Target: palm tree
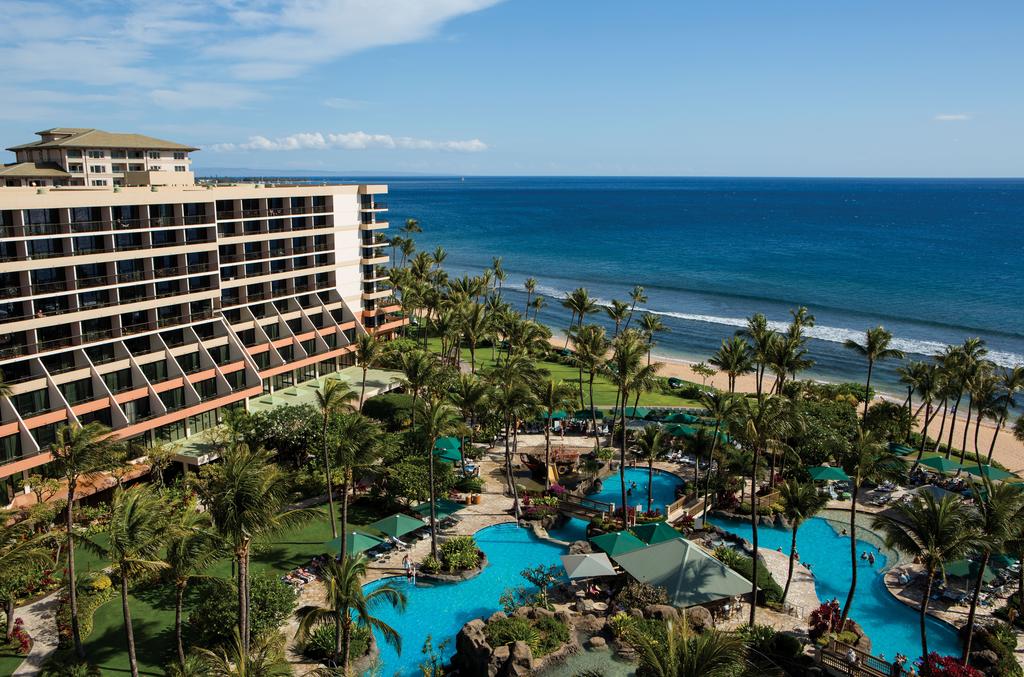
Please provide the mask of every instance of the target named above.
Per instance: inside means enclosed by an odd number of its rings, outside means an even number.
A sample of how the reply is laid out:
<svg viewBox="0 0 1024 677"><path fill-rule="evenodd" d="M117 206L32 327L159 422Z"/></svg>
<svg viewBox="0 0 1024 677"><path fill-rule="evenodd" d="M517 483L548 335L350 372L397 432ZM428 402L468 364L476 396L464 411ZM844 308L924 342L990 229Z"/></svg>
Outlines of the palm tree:
<svg viewBox="0 0 1024 677"><path fill-rule="evenodd" d="M492 323L484 305L477 303L471 303L463 318L462 331L469 348L471 361L471 372L475 374L475 357L476 349L480 341L492 331Z"/></svg>
<svg viewBox="0 0 1024 677"><path fill-rule="evenodd" d="M646 341L647 363L650 364L652 349L655 343L654 338L655 334L669 331L669 329L663 322L659 316L652 313L645 313L641 318L641 329Z"/></svg>
<svg viewBox="0 0 1024 677"><path fill-rule="evenodd" d="M657 677L738 677L748 666L746 644L738 634L724 632L712 629L699 633L691 631L684 620L667 623L665 642L659 641L646 632L629 633L629 642L639 650L639 661L645 675Z"/></svg>
<svg viewBox="0 0 1024 677"><path fill-rule="evenodd" d="M250 647L249 596L249 557L253 541L277 532L286 527L316 515L316 511L302 510L283 511L287 498L287 483L283 473L271 460L271 454L261 449L253 451L244 444L226 450L222 455L222 463L212 466L202 488L203 498L216 529L231 548L237 564L238 627L243 659L247 656Z"/></svg>
<svg viewBox="0 0 1024 677"><path fill-rule="evenodd" d="M709 465L706 474L702 519L706 517L708 506L708 496L710 492L711 466L714 462L715 454L720 440L722 428L727 428L737 409L735 396L723 394L717 391L702 393L701 401L708 413L715 421Z"/></svg>
<svg viewBox="0 0 1024 677"><path fill-rule="evenodd" d="M279 634L275 631L269 631L253 637L250 643L244 642L236 628L232 644L219 647L216 651L203 648L197 649L197 654L204 664L205 671L201 674L211 677L289 677L293 674L290 666L286 661Z"/></svg>
<svg viewBox="0 0 1024 677"><path fill-rule="evenodd" d="M876 362L887 359L903 359L905 355L902 351L889 347L892 340L892 334L881 326L866 330L864 344L860 344L852 339L848 339L844 342L844 346L858 353L866 358L868 366L865 390L864 415L866 417L869 404L871 399L870 386L873 368Z"/></svg>
<svg viewBox="0 0 1024 677"><path fill-rule="evenodd" d="M406 389L412 393L412 418L411 425L415 428L416 422L417 403L420 395L430 382L436 378L438 365L432 354L422 350L415 350L401 354L401 366L404 376L402 383Z"/></svg>
<svg viewBox="0 0 1024 677"><path fill-rule="evenodd" d="M534 311L533 321L536 322L538 314L541 309L547 305L545 300L543 296L538 296L534 298L530 304Z"/></svg>
<svg viewBox="0 0 1024 677"><path fill-rule="evenodd" d="M373 334L366 333L358 336L357 340L355 353L356 359L362 370L362 378L359 399L358 411L362 411L363 405L364 404L368 370L374 367L381 357L383 351L383 347L378 337Z"/></svg>
<svg viewBox="0 0 1024 677"><path fill-rule="evenodd" d="M797 549L797 536L800 525L824 509L828 502L828 496L818 491L817 487L812 483L801 483L794 480L788 480L779 487L780 495L779 501L783 508L783 514L790 523L792 531L792 539L790 552L787 577L781 601L784 605L787 598L794 570L795 556Z"/></svg>
<svg viewBox="0 0 1024 677"><path fill-rule="evenodd" d="M527 315L531 306L531 298L535 292L537 287L537 280L532 277L528 277L524 282L524 289L526 292L526 302L525 306Z"/></svg>
<svg viewBox="0 0 1024 677"><path fill-rule="evenodd" d="M322 450L326 485L329 509L329 517L332 533L332 538L337 538L337 528L335 516L333 493L333 481L328 450L329 445L328 428L331 417L339 411L342 406L355 398L355 394L351 392L347 384L337 379L327 378L320 389L316 390L316 403L321 413L322 423ZM364 372L364 386L365 384L365 370Z"/></svg>
<svg viewBox="0 0 1024 677"><path fill-rule="evenodd" d="M756 313L747 319L747 324L745 329L740 330L739 334L751 342L751 355L754 366L756 379L755 384L756 393L759 398L762 393L762 387L771 344L777 337L775 331L770 328L766 316L760 313Z"/></svg>
<svg viewBox="0 0 1024 677"><path fill-rule="evenodd" d="M407 218L401 230L404 233L409 235L423 232L418 220L414 218Z"/></svg>
<svg viewBox="0 0 1024 677"><path fill-rule="evenodd" d="M767 367L775 374L774 392L781 395L788 377L795 379L797 374L813 366L814 362L806 357L808 352L806 348L804 339L785 334L778 334L770 341L767 359Z"/></svg>
<svg viewBox="0 0 1024 677"><path fill-rule="evenodd" d="M332 559L322 568L320 576L326 589L324 606L306 605L297 610L296 615L299 620L296 637L300 641L305 642L319 626L333 624L335 635L335 657L343 673L348 669L352 629L356 625L377 631L400 655L401 651L401 637L396 630L373 614L376 608L386 603L400 611L405 611L406 596L391 583L386 582L369 592L363 590L362 581L367 572L367 560L361 555L354 557L346 557L339 562Z"/></svg>
<svg viewBox="0 0 1024 677"><path fill-rule="evenodd" d="M549 378L539 383L535 391L536 397L545 417L544 427L545 443L545 489L550 488L551 466L550 456L551 446L551 429L554 413L559 410L570 411L574 409L577 400L575 390L572 386L560 380L556 382Z"/></svg>
<svg viewBox="0 0 1024 677"><path fill-rule="evenodd" d="M165 555L168 573L175 586L175 623L174 634L179 663L184 669L187 659L184 649L182 630L182 617L185 591L190 583L194 580L207 577L204 573L210 565L219 559L222 553L220 549L221 543L212 529L213 525L208 513L199 511L196 502L189 502L175 517L175 522L172 526Z"/></svg>
<svg viewBox="0 0 1024 677"><path fill-rule="evenodd" d="M499 412L504 434L505 459L505 472L508 491L513 499L513 509L518 520L520 510L512 466L514 435L519 423L524 417L535 414L538 406L534 393L536 389L535 383L540 380L540 374L534 363L522 352L510 352L508 359L494 367L486 376L495 389L492 401L494 410Z"/></svg>
<svg viewBox="0 0 1024 677"><path fill-rule="evenodd" d="M0 399L4 399L9 398L12 394L12 389L10 385L5 381L2 371L0 371Z"/></svg>
<svg viewBox="0 0 1024 677"><path fill-rule="evenodd" d="M606 329L597 325L586 325L578 330L575 337L575 351L571 358L583 373L588 374L588 405L590 409L592 426L596 445L600 444L594 399L594 382L596 377L603 369L606 362L606 357L611 345L606 336Z"/></svg>
<svg viewBox="0 0 1024 677"><path fill-rule="evenodd" d="M630 298L631 300L629 313L626 319L626 322L623 329L628 329L632 319L635 310L638 303L646 303L648 298L643 287L636 284L630 293Z"/></svg>
<svg viewBox="0 0 1024 677"><path fill-rule="evenodd" d="M1010 409L1016 406L1015 395L1024 389L1024 367L1018 366L1011 368L1003 368L1000 373L1000 384L1002 391L999 401L1000 406L996 426L990 444L987 461L990 465L994 449L999 433L1006 422Z"/></svg>
<svg viewBox="0 0 1024 677"><path fill-rule="evenodd" d="M859 492L864 483L879 483L886 480L898 480L905 471L905 465L901 459L888 450L888 446L878 440L874 433L860 428L849 450L841 460L844 470L850 477L851 506L849 527L851 562L851 583L843 610L839 627L843 628L850 613L856 588L858 561L857 551L856 522Z"/></svg>
<svg viewBox="0 0 1024 677"><path fill-rule="evenodd" d="M939 370L935 364L925 364L914 376L914 387L925 408L924 418L922 424L920 446L915 460L914 469L920 462L928 439L928 427L933 417L932 406L941 389ZM935 414L939 413L936 409Z"/></svg>
<svg viewBox="0 0 1024 677"><path fill-rule="evenodd" d="M614 324L614 329L613 338L618 335L621 325L629 315L630 311L630 306L628 303L612 299L610 306L605 306L605 310L609 318Z"/></svg>
<svg viewBox="0 0 1024 677"><path fill-rule="evenodd" d="M733 422L733 436L741 441L744 447L749 447L752 453L750 470L752 482L751 509L752 544L754 553L758 552L758 488L757 477L761 459L766 454L775 454L788 447L783 442L793 430L793 421L795 416L793 404L790 400L777 396L769 396L752 400L748 398L740 398L736 416ZM749 620L750 626L756 623L756 603L758 587L758 569L754 566L752 578L752 599Z"/></svg>
<svg viewBox="0 0 1024 677"><path fill-rule="evenodd" d="M166 504L150 485L140 485L127 490L116 488L110 507L110 519L102 533L106 536L106 542L102 544L97 541L87 539L83 542L89 549L112 562L118 574L131 677L138 677L138 667L129 598L129 579L167 568L168 564L158 559L167 535Z"/></svg>
<svg viewBox="0 0 1024 677"><path fill-rule="evenodd" d="M926 583L919 609L919 614L922 654L925 664L921 674L931 674L927 641L926 614L933 583L936 575L944 564L963 557L979 545L979 538L971 523L978 518L975 512L955 496L946 496L938 503L931 494L916 494L911 503L898 505L891 511L875 516L871 527L884 533L887 547L894 547L923 564L926 572ZM845 625L845 616L840 627Z"/></svg>
<svg viewBox="0 0 1024 677"><path fill-rule="evenodd" d="M435 394L428 399L422 400L420 404L421 412L421 420L419 426L420 435L426 446L425 450L428 460L431 530L431 555L437 557L436 491L434 473L434 450L438 439L456 430L460 421L456 411L452 405L439 395Z"/></svg>
<svg viewBox="0 0 1024 677"><path fill-rule="evenodd" d="M435 268L439 268L446 259L447 257L447 253L443 247L437 246L431 256L432 261Z"/></svg>
<svg viewBox="0 0 1024 677"><path fill-rule="evenodd" d="M574 326L582 327L586 316L597 311L599 307L596 301L590 297L587 289L583 287L579 287L568 294L562 303L563 307L571 310L573 319L569 326L570 333ZM567 335L566 344L567 348L569 337Z"/></svg>
<svg viewBox="0 0 1024 677"><path fill-rule="evenodd" d="M71 627L76 654L81 660L86 656L81 639L78 614L73 517L75 496L79 480L91 478L110 466L112 460L118 456L119 444L110 439L111 431L99 423L93 422L82 426L76 423L62 426L57 430L55 440L50 449L54 474L67 481L67 496L65 512L67 544L67 572L68 598L71 615Z"/></svg>
<svg viewBox="0 0 1024 677"><path fill-rule="evenodd" d="M16 595L20 592L22 579L33 571L52 562L50 550L42 544L48 534L35 534L36 525L33 520L24 520L16 521L17 515L11 512L0 510L0 596L3 600L6 619L6 630L5 637L10 637L14 627L14 612Z"/></svg>
<svg viewBox="0 0 1024 677"><path fill-rule="evenodd" d="M342 469L341 506L340 556L345 558L347 547L347 539L349 495L352 484L353 470L357 467L371 464L377 457L378 443L381 437L381 429L377 423L358 412L351 412L337 417L333 431L335 443L335 464Z"/></svg>
<svg viewBox="0 0 1024 677"><path fill-rule="evenodd" d="M985 477L981 482L974 482L971 487L974 504L980 516L973 522L981 541L979 551L981 558L978 564L979 569L973 590L965 633L965 639L961 661L966 665L971 650L977 605L983 582L984 574L992 554L1002 552L1024 519L1024 496L1017 487L1006 483L995 485Z"/></svg>
<svg viewBox="0 0 1024 677"><path fill-rule="evenodd" d="M753 359L749 344L739 336L734 336L727 340L723 340L720 347L709 359L709 363L727 374L728 380L728 390L731 394L735 391L737 377L753 370Z"/></svg>
<svg viewBox="0 0 1024 677"><path fill-rule="evenodd" d="M637 458L647 463L649 472L648 483L647 510L651 510L653 502L653 464L664 455L665 449L664 433L660 426L652 424L646 426L635 440Z"/></svg>

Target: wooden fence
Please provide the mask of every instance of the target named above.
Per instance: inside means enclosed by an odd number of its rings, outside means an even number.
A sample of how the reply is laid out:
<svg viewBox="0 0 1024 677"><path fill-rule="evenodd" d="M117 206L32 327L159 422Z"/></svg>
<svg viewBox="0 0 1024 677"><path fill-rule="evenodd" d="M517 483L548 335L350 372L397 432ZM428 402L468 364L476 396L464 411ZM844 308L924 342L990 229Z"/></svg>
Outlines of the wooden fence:
<svg viewBox="0 0 1024 677"><path fill-rule="evenodd" d="M831 639L827 646L818 649L816 656L817 663L834 675L849 675L859 677L899 677L906 674L898 664L894 664L854 648L850 645ZM848 659L851 648L857 659L855 663L851 664Z"/></svg>

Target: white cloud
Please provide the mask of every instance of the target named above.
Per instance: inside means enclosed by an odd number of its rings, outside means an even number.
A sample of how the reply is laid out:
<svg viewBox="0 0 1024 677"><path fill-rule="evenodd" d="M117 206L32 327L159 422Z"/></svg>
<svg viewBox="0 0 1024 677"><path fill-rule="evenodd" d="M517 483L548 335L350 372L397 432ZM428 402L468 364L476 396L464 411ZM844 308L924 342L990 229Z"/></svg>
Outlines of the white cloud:
<svg viewBox="0 0 1024 677"><path fill-rule="evenodd" d="M341 110L351 110L364 107L368 102L360 100L340 97L333 97L327 99L322 102L325 107Z"/></svg>
<svg viewBox="0 0 1024 677"><path fill-rule="evenodd" d="M237 108L260 98L262 94L249 88L223 83L195 82L197 83L186 83L176 88L154 89L148 93L153 102L166 108L177 109L221 108L226 109Z"/></svg>
<svg viewBox="0 0 1024 677"><path fill-rule="evenodd" d="M947 122L964 121L971 119L971 115L966 113L956 113L952 114L936 114L933 119L937 121Z"/></svg>
<svg viewBox="0 0 1024 677"><path fill-rule="evenodd" d="M242 151L276 151L341 149L346 150L393 149L462 152L479 152L487 150L488 146L480 139L439 141L409 137L397 137L387 134L370 134L360 131L355 132L339 133L306 132L273 139L258 135L250 137L246 143L222 143L211 146L211 150L223 152Z"/></svg>

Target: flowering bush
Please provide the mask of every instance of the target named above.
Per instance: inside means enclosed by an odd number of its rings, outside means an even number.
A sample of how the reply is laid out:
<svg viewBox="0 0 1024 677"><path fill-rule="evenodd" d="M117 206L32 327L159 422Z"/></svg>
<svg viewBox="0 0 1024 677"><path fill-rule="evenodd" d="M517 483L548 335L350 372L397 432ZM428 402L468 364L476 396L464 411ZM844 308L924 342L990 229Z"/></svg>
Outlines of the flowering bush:
<svg viewBox="0 0 1024 677"><path fill-rule="evenodd" d="M557 483L550 486L549 491L552 495L556 497L560 497L565 494L567 490L561 485Z"/></svg>
<svg viewBox="0 0 1024 677"><path fill-rule="evenodd" d="M808 634L812 640L816 640L827 635L838 631L841 618L841 611L840 606L837 600L833 598L831 601L822 604L810 614L809 630Z"/></svg>
<svg viewBox="0 0 1024 677"><path fill-rule="evenodd" d="M24 621L20 618L16 618L12 632L8 636L8 641L17 644L17 651L21 654L25 655L29 653L32 645L32 640L28 633L24 628Z"/></svg>
<svg viewBox="0 0 1024 677"><path fill-rule="evenodd" d="M81 585L84 589L96 592L104 591L112 586L112 581L108 575L102 573L98 573L87 578Z"/></svg>
<svg viewBox="0 0 1024 677"><path fill-rule="evenodd" d="M926 668L924 660L919 659L915 662L922 677L985 677L982 672L972 667L965 665L953 656L941 656L935 652L930 652L928 656L928 664Z"/></svg>

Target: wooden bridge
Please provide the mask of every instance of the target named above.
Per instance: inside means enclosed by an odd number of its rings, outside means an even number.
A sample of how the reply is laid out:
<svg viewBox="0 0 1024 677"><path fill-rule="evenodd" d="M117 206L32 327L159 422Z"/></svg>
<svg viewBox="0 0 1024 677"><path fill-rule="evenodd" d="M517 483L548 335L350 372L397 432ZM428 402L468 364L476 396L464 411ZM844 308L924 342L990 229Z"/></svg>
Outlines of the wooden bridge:
<svg viewBox="0 0 1024 677"><path fill-rule="evenodd" d="M898 677L909 674L899 665L890 662L854 648L847 644L831 639L826 646L818 648L816 655L816 662L830 674L839 677L853 676L858 677ZM847 659L851 648L857 659L852 665Z"/></svg>
<svg viewBox="0 0 1024 677"><path fill-rule="evenodd" d="M561 512L587 520L599 515L610 515L612 511L613 505L609 503L571 494L565 494L560 500L558 508Z"/></svg>

